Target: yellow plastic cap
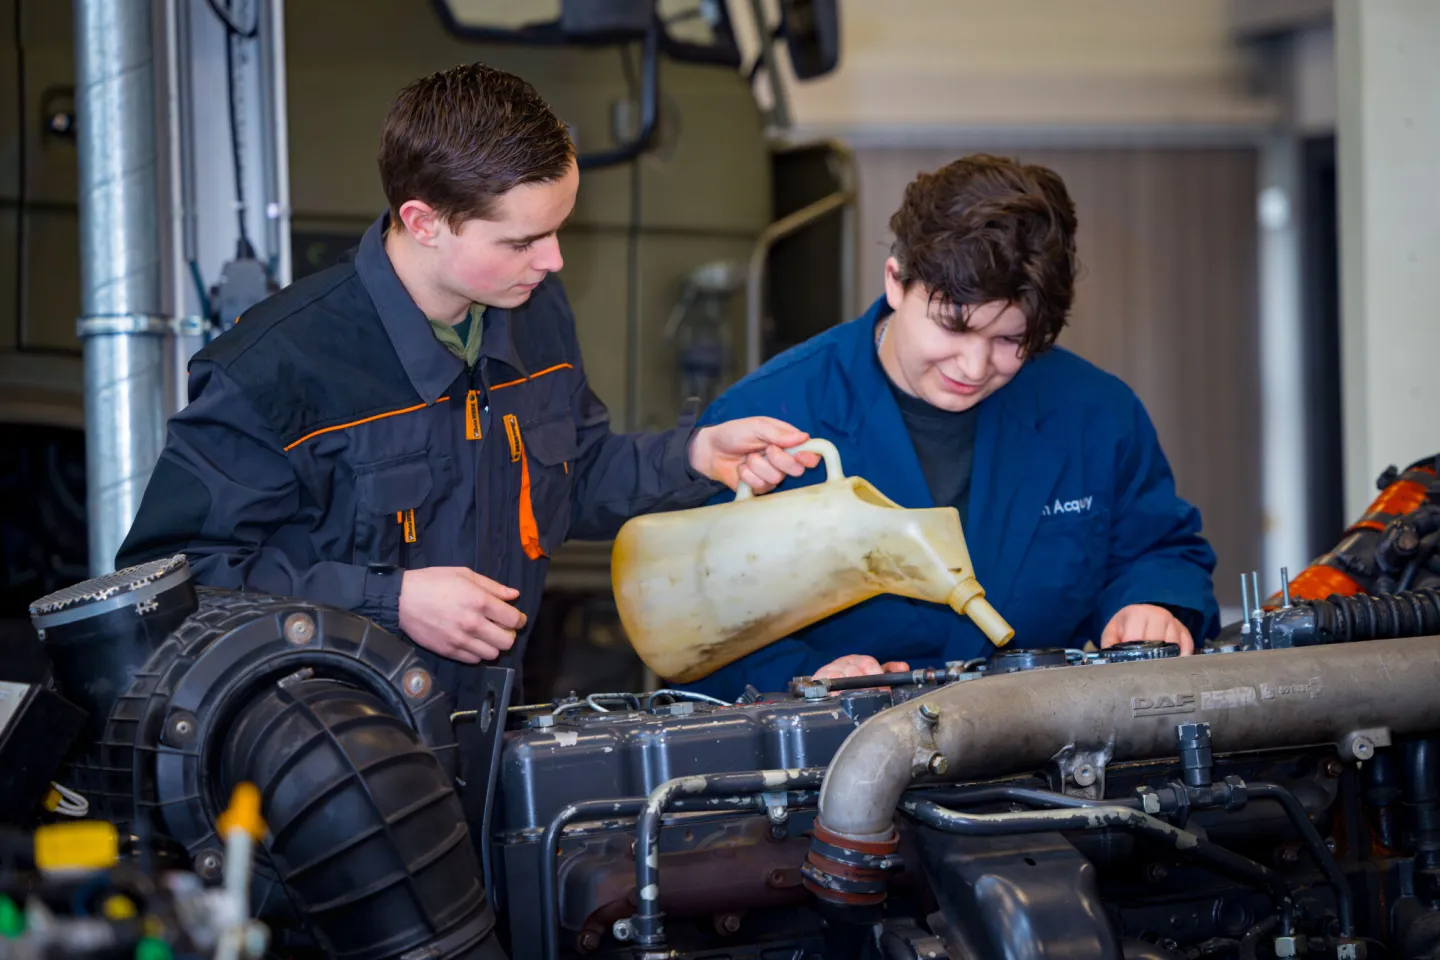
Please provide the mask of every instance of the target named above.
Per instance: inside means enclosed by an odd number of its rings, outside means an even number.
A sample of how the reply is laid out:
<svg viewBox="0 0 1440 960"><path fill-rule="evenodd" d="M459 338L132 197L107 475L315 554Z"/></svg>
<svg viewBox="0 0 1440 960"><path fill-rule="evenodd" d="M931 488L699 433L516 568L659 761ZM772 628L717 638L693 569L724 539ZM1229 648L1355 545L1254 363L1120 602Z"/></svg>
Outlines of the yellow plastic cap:
<svg viewBox="0 0 1440 960"><path fill-rule="evenodd" d="M128 897L116 894L106 898L102 905L102 913L109 920L118 922L130 919L136 916L137 912L135 904Z"/></svg>
<svg viewBox="0 0 1440 960"><path fill-rule="evenodd" d="M99 870L111 867L118 861L119 841L117 829L113 824L102 821L79 821L42 826L34 834L35 864L43 871Z"/></svg>
<svg viewBox="0 0 1440 960"><path fill-rule="evenodd" d="M250 782L242 782L236 786L232 793L230 803L219 819L217 825L222 836L228 835L234 830L238 829L247 832L255 842L261 841L268 829L261 813L261 797L257 787Z"/></svg>

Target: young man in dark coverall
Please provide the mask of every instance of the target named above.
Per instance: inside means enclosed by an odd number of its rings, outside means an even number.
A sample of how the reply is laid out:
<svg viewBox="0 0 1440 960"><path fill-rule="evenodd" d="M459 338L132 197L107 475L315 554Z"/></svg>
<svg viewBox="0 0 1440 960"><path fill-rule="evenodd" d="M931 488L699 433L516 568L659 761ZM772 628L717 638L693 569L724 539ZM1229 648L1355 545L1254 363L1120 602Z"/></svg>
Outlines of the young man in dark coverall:
<svg viewBox="0 0 1440 960"><path fill-rule="evenodd" d="M556 274L563 264L556 236L575 205L579 174L567 130L528 83L501 71L471 64L425 78L402 90L385 123L378 166L390 209L369 228L351 261L301 280L255 307L190 362L189 405L170 422L168 439L116 566L184 552L202 584L305 598L356 611L419 644L442 686L464 706L479 689L482 660L519 668L529 621L538 607L549 556L567 537L609 539L628 518L648 512L697 506L741 480L763 491L817 463L813 454L794 459L782 451L808 435L762 416L654 435L615 435L605 406L588 387L569 303Z"/></svg>

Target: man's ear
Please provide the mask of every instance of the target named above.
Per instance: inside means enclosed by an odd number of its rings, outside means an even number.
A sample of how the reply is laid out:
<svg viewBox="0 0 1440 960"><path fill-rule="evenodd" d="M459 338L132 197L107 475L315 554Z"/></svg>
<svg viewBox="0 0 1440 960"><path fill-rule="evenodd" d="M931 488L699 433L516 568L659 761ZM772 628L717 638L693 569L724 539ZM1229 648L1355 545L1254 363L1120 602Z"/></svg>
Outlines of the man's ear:
<svg viewBox="0 0 1440 960"><path fill-rule="evenodd" d="M434 246L444 226L443 218L429 205L419 200L412 199L405 202L399 209L399 218L407 233L419 243L426 246Z"/></svg>
<svg viewBox="0 0 1440 960"><path fill-rule="evenodd" d="M884 281L887 301L892 311L899 311L904 298L904 286L901 280L901 269L897 259L892 256L886 259L884 270Z"/></svg>

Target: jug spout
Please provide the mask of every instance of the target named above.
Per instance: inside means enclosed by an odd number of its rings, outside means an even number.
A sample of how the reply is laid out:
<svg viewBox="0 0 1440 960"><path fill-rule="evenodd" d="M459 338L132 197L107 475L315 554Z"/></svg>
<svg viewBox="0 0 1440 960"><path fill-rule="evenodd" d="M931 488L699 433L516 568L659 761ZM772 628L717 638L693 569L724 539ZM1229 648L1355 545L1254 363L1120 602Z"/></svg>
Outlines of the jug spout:
<svg viewBox="0 0 1440 960"><path fill-rule="evenodd" d="M1014 630L986 599L983 590L974 577L970 576L962 580L949 595L947 602L956 612L969 617L987 638L997 647L1004 647L1014 637Z"/></svg>

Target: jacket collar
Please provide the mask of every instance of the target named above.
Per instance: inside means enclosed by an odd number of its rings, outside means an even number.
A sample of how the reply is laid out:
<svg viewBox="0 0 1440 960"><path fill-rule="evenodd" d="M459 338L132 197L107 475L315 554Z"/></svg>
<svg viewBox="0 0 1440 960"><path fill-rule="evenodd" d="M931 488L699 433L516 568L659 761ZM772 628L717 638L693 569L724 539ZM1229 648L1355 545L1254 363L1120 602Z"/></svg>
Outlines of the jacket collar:
<svg viewBox="0 0 1440 960"><path fill-rule="evenodd" d="M883 371L874 358L876 324L893 312L883 296L876 300L860 318L845 325L840 332L841 340L833 356L832 376L828 380L826 396L820 419L826 426L852 436L861 421L883 402L895 407ZM1002 407L1006 419L1033 430L1037 428L1041 420L1042 408L1034 362L1028 362L1012 381L985 402L985 407L992 411Z"/></svg>
<svg viewBox="0 0 1440 960"><path fill-rule="evenodd" d="M484 314L484 325L479 357L492 359L504 364L521 376L528 377L531 373L526 367L515 344L514 333L519 317L523 317L551 281L547 280L532 293L530 300L514 310L495 307L487 307Z"/></svg>
<svg viewBox="0 0 1440 960"><path fill-rule="evenodd" d="M356 270L362 284L369 294L398 358L418 395L427 404L434 403L464 370L464 363L445 348L432 333L427 319L402 284L384 247L384 239L389 220L388 212L374 221L363 236L355 258Z"/></svg>
<svg viewBox="0 0 1440 960"><path fill-rule="evenodd" d="M464 371L465 363L445 348L433 334L428 321L401 282L385 249L384 239L389 223L388 211L374 221L364 235L355 256L356 272L374 305L389 339L412 385L422 400L428 404L438 400ZM523 376L527 374L514 344L512 325L512 311L491 307L486 309L480 355L505 363Z"/></svg>

